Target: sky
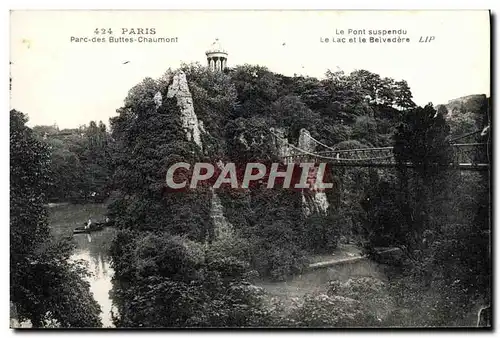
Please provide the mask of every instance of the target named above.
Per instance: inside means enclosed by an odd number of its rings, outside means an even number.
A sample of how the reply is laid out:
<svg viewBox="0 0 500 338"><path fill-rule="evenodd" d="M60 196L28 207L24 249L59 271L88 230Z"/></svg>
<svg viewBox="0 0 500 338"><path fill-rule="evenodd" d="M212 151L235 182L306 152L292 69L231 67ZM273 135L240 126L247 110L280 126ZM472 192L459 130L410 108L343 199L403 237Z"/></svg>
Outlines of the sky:
<svg viewBox="0 0 500 338"><path fill-rule="evenodd" d="M272 71L287 75L298 74L322 78L327 70L342 70L347 73L357 69L365 69L385 77L407 80L417 104L424 105L429 102L440 104L465 95L478 94L490 95L490 38L489 13L484 11L175 11L15 11L11 12L10 53L12 86L11 95L11 107L29 115L29 126L57 124L61 128L70 128L85 124L92 120L107 122L116 113L130 89L146 77L159 78L169 67L175 69L183 62L199 62L206 65L205 51L217 37L228 53L228 63L230 67L247 63L266 66ZM154 28L157 34L140 36L153 37L177 38L177 43L81 43L71 42L71 37L94 37L95 28L111 29L114 37L139 37L129 33L133 28ZM365 37L369 38L368 30L406 30L410 43L322 43L327 38L342 37L336 32L365 29ZM436 37L430 42L421 44L418 40L432 36ZM344 34L346 38L360 36ZM122 35L122 29L128 29L127 33Z"/></svg>

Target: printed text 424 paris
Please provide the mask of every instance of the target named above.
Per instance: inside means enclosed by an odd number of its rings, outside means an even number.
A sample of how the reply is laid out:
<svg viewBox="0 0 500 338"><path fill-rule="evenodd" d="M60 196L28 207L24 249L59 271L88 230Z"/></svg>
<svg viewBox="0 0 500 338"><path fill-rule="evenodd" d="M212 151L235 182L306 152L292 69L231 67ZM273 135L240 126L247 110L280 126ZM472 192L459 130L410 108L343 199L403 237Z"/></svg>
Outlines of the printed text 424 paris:
<svg viewBox="0 0 500 338"><path fill-rule="evenodd" d="M123 27L118 29L119 32L123 35L154 35L156 34L156 30L155 28L145 27L129 27L127 28ZM104 35L106 34L110 35L114 33L113 29L109 28L97 28L94 30L94 34L99 34Z"/></svg>

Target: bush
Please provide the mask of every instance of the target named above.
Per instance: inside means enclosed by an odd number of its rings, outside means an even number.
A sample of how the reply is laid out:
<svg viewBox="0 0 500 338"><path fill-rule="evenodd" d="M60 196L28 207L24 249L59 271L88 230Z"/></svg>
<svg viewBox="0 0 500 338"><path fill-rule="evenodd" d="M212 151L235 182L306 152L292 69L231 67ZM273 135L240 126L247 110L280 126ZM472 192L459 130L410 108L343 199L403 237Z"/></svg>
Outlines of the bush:
<svg viewBox="0 0 500 338"><path fill-rule="evenodd" d="M298 305L291 313L291 318L297 326L318 327L363 327L380 326L383 320L390 312L390 305L388 301L388 296L385 283L374 278L366 277L350 279L344 282L340 281L331 281L328 286L326 292L318 292L306 295L303 303Z"/></svg>

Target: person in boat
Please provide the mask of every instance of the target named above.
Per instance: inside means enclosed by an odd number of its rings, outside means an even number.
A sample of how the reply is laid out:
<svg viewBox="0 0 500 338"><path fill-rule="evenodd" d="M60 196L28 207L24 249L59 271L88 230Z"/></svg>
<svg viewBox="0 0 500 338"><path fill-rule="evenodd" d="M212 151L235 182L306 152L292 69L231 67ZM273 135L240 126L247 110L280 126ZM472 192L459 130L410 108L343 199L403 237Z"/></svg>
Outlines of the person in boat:
<svg viewBox="0 0 500 338"><path fill-rule="evenodd" d="M92 221L91 217L90 217L86 225L85 224L85 229L90 229L92 225Z"/></svg>

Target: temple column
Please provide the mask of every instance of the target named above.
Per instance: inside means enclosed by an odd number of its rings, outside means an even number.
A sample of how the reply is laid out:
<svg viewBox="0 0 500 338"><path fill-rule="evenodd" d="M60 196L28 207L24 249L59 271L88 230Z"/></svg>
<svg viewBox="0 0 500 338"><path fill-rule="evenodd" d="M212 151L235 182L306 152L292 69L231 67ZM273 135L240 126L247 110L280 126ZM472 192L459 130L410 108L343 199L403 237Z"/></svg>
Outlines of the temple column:
<svg viewBox="0 0 500 338"><path fill-rule="evenodd" d="M227 56L228 54L218 41L217 38L215 41L205 53L207 57L208 64L208 68L213 71L222 71L226 68L227 64Z"/></svg>

